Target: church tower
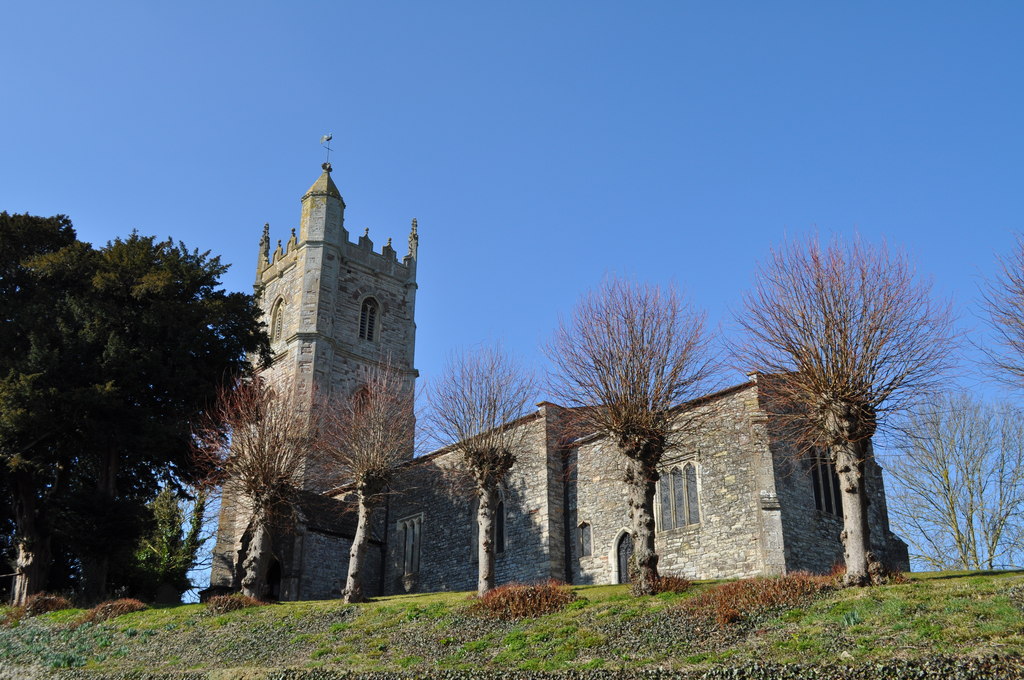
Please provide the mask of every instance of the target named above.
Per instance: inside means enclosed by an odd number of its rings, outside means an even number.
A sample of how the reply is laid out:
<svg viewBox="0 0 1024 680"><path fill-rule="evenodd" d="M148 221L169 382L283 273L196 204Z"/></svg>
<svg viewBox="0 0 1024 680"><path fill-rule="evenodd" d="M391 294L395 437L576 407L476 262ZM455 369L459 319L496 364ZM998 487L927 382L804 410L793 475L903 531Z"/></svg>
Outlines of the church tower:
<svg viewBox="0 0 1024 680"><path fill-rule="evenodd" d="M366 228L356 242L350 242L344 219L346 205L332 177L330 163L324 163L321 175L303 196L298 236L293 229L287 243L270 251L269 226L265 226L259 249L255 290L270 337L274 363L262 374L273 384L294 386L301 404L310 404L315 395L333 394L348 397L364 382L366 369L387 361L402 371L411 395L417 373L414 367L416 270L418 242L417 224L414 218L408 240L408 252L400 261L390 240L377 252ZM305 488L323 491L318 475L307 474Z"/></svg>
<svg viewBox="0 0 1024 680"><path fill-rule="evenodd" d="M390 240L377 252L367 230L353 243L344 224L345 203L332 177L330 163L324 163L322 173L301 199L301 216L298 233L293 228L284 246L279 239L272 251L269 225L264 225L256 267L255 293L271 340L272 363L260 374L278 389L295 389L301 409L310 407L316 396L331 395L346 399L364 383L367 369L389 362L400 371L411 398L418 373L414 367L416 271L418 243L417 222L413 219L406 253L400 261ZM242 538L249 519L244 502L231 491L229 480L223 492L211 576L211 591L233 587ZM321 560L319 539L304 538L304 530L298 526L290 556L281 556L272 596L288 599L329 596L311 581L311 572L296 565ZM324 466L311 451L304 463L302 475L307 498L314 498L343 481L324 474ZM331 548L331 563L338 568L348 549L340 544ZM300 510L299 525L306 519ZM304 572L308 583L299 579Z"/></svg>

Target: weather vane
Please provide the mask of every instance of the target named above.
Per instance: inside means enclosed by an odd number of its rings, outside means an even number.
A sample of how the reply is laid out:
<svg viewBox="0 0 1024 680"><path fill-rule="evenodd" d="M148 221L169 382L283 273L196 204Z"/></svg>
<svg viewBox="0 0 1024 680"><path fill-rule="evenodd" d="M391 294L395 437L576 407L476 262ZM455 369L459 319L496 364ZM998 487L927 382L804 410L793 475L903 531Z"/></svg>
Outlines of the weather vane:
<svg viewBox="0 0 1024 680"><path fill-rule="evenodd" d="M326 148L326 161L323 165L325 170L330 171L330 163L329 159L331 150L330 143L333 137L333 135L329 133L322 136L320 140L321 145Z"/></svg>

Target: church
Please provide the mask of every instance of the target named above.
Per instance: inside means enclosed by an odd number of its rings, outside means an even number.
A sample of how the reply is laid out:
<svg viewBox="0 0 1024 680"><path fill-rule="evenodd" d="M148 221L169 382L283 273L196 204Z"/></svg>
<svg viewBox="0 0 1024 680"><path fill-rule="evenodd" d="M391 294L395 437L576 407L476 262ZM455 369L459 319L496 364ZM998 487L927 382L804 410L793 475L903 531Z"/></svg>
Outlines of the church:
<svg viewBox="0 0 1024 680"><path fill-rule="evenodd" d="M756 376L682 406L702 412L702 429L673 450L663 462L655 500L656 540L660 572L696 579L735 578L805 571L826 572L842 561L842 513L835 469L824 461L799 458L765 409ZM317 392L358 390L361 371L387 355L411 388L418 374L414 367L416 274L419 236L416 219L412 220L407 251L400 259L390 239L377 251L367 231L353 241L344 224L345 203L326 162L320 176L303 196L299 231L271 252L268 226L260 240L255 289L270 333L273 361L263 374L272 383L293 385L300 399L310 403ZM568 410L542 401L534 412L508 426L525 429L515 465L500 492L495 530L497 584L555 579L574 584L625 583L632 545L622 467L614 443L597 434L566 442L562 433ZM467 496L452 487L462 465L459 453L442 450L403 462L384 504L375 511L364 581L367 595L476 589L476 510ZM303 471L303 487L296 512L268 571L269 596L284 600L326 599L342 595L356 516L341 490L326 488L311 455ZM211 592L236 589L242 536L248 519L242 502L227 484L223 495L211 575ZM890 531L881 468L872 459L867 470L872 550L892 569L909 569L907 545Z"/></svg>

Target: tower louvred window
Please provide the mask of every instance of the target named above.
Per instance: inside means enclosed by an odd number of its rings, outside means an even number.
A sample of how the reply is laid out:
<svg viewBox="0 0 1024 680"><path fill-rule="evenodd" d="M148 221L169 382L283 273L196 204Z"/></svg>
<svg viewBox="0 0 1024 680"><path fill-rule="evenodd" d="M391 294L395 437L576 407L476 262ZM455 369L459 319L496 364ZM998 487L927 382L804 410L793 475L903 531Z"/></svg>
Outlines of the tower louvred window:
<svg viewBox="0 0 1024 680"><path fill-rule="evenodd" d="M378 306L376 301L372 298L368 298L363 302L360 315L359 338L371 341L376 340L376 327L378 311Z"/></svg>

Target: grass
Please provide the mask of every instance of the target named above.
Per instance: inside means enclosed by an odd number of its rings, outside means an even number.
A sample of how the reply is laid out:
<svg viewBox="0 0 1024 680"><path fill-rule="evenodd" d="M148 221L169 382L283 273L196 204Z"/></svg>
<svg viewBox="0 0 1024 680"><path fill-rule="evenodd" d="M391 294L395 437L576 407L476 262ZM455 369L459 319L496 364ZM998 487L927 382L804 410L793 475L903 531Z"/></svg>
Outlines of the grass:
<svg viewBox="0 0 1024 680"><path fill-rule="evenodd" d="M698 583L686 593L633 598L625 586L575 586L576 599L563 610L544 616L507 621L473 615L467 593L439 593L386 597L355 606L335 601L288 603L248 608L214 616L201 605L156 607L96 623L76 624L83 610L55 611L0 629L0 664L95 670L161 672L249 667L321 667L339 670L427 672L442 669L542 670L647 668L700 669L723 663L856 663L936 655L1024 655L1024 572L914 574L907 583L867 589L834 590L800 599L725 624L691 613L697 602L712 601L715 583Z"/></svg>

